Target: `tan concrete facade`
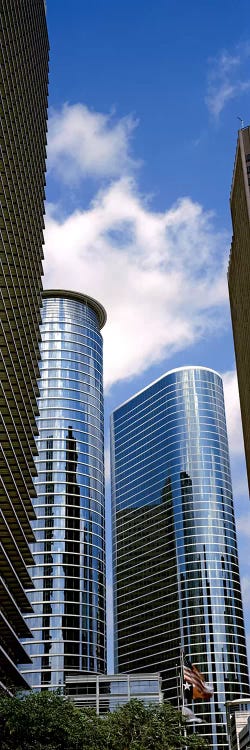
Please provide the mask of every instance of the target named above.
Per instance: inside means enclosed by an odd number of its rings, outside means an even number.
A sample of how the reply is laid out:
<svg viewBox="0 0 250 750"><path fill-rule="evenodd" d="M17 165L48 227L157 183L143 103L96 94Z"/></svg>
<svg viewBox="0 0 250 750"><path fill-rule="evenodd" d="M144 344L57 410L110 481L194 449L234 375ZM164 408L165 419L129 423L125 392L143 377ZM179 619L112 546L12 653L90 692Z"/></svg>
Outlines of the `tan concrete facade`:
<svg viewBox="0 0 250 750"><path fill-rule="evenodd" d="M42 272L44 212L44 198L47 116L48 72L48 40L44 4L43 0L1 0L0 75L1 102L0 107L0 288L0 368L1 442L0 453L0 689L24 688L26 684L17 665L30 660L20 642L20 637L27 637L29 630L22 614L32 609L25 592L32 584L27 568L33 561L29 544L34 538L30 522L35 516L31 500L35 493L33 478L36 473L34 459L36 447L37 386L42 295Z"/></svg>
<svg viewBox="0 0 250 750"><path fill-rule="evenodd" d="M244 440L249 488L250 488L250 126L239 131L230 201L233 229L233 235L229 262L228 277L229 293L233 331L240 400Z"/></svg>

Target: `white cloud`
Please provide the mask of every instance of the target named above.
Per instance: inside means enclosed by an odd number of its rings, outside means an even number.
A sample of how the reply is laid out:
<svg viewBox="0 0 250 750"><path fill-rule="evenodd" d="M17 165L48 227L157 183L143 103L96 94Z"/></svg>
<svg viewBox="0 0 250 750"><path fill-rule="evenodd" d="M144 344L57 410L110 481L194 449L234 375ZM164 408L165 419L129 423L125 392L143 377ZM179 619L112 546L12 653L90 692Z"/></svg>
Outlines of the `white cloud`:
<svg viewBox="0 0 250 750"><path fill-rule="evenodd" d="M234 52L231 53L225 50L219 53L217 57L210 60L209 65L207 94L205 100L208 108L212 116L217 119L226 105L231 99L239 97L241 94L250 89L250 83L248 66L250 51L250 47L249 43L245 43L236 45Z"/></svg>
<svg viewBox="0 0 250 750"><path fill-rule="evenodd" d="M235 500L237 500L241 503L243 499L248 498L248 487L246 470L245 463L245 455L246 454L242 453L242 462L238 462L236 457L236 461L232 463L232 474L234 494ZM242 446L242 452L243 450L243 444ZM233 456L232 452L231 454L232 458ZM249 503L249 500L246 501Z"/></svg>
<svg viewBox="0 0 250 750"><path fill-rule="evenodd" d="M250 538L250 510L249 513L247 513L241 516L237 519L237 531L242 535Z"/></svg>
<svg viewBox="0 0 250 750"><path fill-rule="evenodd" d="M245 607L250 605L250 580L249 576L244 576L244 574L241 578L241 582L242 596Z"/></svg>
<svg viewBox="0 0 250 750"><path fill-rule="evenodd" d="M66 105L50 118L49 141L49 168L69 179L83 179L89 174L106 178L106 183L87 207L67 215L61 213L60 206L52 205L47 209L45 240L45 286L70 288L96 297L107 308L108 322L104 330L105 347L104 374L106 388L119 381L139 374L153 364L192 344L201 337L210 335L224 324L225 304L227 300L225 258L221 248L228 246L229 238L216 230L213 216L188 197L180 199L171 207L160 213L152 209L148 199L140 195L130 169L134 164L130 156L130 137L135 121L130 117L113 122L112 118L100 113L91 112L82 104Z"/></svg>
<svg viewBox="0 0 250 750"><path fill-rule="evenodd" d="M129 151L130 137L137 123L131 115L116 121L113 116L89 110L85 105L79 103L71 106L65 103L60 111L52 111L49 120L47 153L48 157L48 169L55 172L57 176L67 184L76 184L81 178L92 177L115 177L124 172L130 171L135 164L130 155Z"/></svg>
<svg viewBox="0 0 250 750"><path fill-rule="evenodd" d="M247 649L248 657L248 665L250 662L250 633L247 633L246 636Z"/></svg>
<svg viewBox="0 0 250 750"><path fill-rule="evenodd" d="M104 460L105 468L105 480L107 484L110 482L110 449L109 445L106 445L105 450Z"/></svg>
<svg viewBox="0 0 250 750"><path fill-rule="evenodd" d="M46 222L45 286L68 288L89 294L102 302L107 309L108 321L104 329L105 349L104 375L106 388L120 380L134 376L145 370L153 363L169 356L216 330L224 323L224 304L227 300L225 259L221 254L221 247L226 247L228 237L216 232L212 216L189 198L183 198L169 209L161 213L151 210L149 203L139 195L134 181L128 177L123 177L99 192L87 210L77 211L64 219L58 218L54 210L48 213Z"/></svg>
<svg viewBox="0 0 250 750"><path fill-rule="evenodd" d="M230 453L234 455L243 455L244 453L242 428L240 408L237 375L235 370L223 373L223 378L225 402L227 425L229 441Z"/></svg>

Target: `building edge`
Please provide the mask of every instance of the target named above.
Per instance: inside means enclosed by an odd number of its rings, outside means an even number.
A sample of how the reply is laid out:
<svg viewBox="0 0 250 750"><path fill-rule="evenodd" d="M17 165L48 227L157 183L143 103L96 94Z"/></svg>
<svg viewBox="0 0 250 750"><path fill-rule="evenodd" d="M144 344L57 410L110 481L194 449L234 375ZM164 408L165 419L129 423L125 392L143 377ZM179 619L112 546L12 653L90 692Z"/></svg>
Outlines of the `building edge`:
<svg viewBox="0 0 250 750"><path fill-rule="evenodd" d="M44 289L42 293L42 299L58 298L67 299L83 303L88 305L97 314L99 322L100 328L101 329L103 328L107 320L107 314L105 309L101 303L94 298L86 294L69 290L57 289Z"/></svg>
<svg viewBox="0 0 250 750"><path fill-rule="evenodd" d="M199 370L213 373L220 378L223 384L222 375L217 371L211 368L205 366L199 365L188 365L182 366L167 371L153 381L152 381L123 402L114 408L111 415L124 406L132 400L146 391L154 385L155 385L162 380L172 374L183 371Z"/></svg>

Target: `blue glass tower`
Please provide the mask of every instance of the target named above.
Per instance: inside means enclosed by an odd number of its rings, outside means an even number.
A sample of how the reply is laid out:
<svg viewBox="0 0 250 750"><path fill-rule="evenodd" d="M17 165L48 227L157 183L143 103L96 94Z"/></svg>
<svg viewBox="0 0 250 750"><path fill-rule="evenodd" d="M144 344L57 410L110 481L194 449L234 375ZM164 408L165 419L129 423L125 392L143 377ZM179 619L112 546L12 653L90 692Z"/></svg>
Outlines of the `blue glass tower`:
<svg viewBox="0 0 250 750"><path fill-rule="evenodd" d="M213 683L214 693L210 701L195 701L193 707L195 713L206 723L200 727L214 750L227 750L225 701L249 694L249 683L229 459L222 379L216 372L200 367L185 367L168 373L115 410L111 419L112 491L115 640L115 670L119 672L148 671L161 671L165 698L177 703L181 646L209 683Z"/></svg>
<svg viewBox="0 0 250 750"><path fill-rule="evenodd" d="M37 471L36 487L37 495L34 504L37 520L32 523L37 543L32 544L32 552L36 564L30 571L35 588L28 594L35 613L25 617L34 637L24 644L34 663L25 668L25 676L32 687L39 689L63 686L66 673L77 670L93 672L106 672L105 593L104 498L103 395L102 337L99 331L106 321L106 313L100 304L85 295L58 290L43 292L43 299L39 411L36 467Z"/></svg>

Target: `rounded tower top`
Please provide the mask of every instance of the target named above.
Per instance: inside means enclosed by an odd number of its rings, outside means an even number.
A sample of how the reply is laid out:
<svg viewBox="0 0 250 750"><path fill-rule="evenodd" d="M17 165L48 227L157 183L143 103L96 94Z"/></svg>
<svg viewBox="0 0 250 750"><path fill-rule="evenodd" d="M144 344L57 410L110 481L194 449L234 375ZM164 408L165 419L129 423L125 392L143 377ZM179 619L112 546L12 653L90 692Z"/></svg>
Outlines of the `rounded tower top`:
<svg viewBox="0 0 250 750"><path fill-rule="evenodd" d="M43 290L42 297L44 299L58 298L67 299L80 302L88 305L95 312L98 317L100 328L101 329L103 328L106 322L107 318L107 314L105 308L98 301L86 294L76 292L68 290L58 289L47 289Z"/></svg>
<svg viewBox="0 0 250 750"><path fill-rule="evenodd" d="M181 366L170 370L166 372L155 380L151 382L143 388L141 389L126 400L113 410L115 412L117 411L131 401L133 401L136 397L149 390L153 386L172 375L174 375L180 372L190 371L201 371L205 373L211 373L219 378L223 382L221 374L215 370L211 368L205 366L199 365L187 365L185 366Z"/></svg>

